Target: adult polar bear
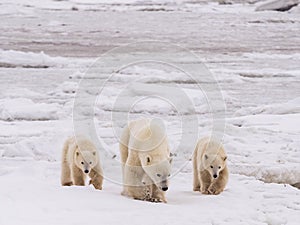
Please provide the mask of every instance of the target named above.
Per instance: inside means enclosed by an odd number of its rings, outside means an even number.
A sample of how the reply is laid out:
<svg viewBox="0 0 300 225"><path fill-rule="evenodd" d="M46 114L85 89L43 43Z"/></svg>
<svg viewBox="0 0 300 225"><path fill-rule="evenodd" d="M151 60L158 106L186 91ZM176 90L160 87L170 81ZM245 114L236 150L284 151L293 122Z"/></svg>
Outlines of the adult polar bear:
<svg viewBox="0 0 300 225"><path fill-rule="evenodd" d="M171 161L169 147L165 131L160 121L156 119L141 119L132 121L125 127L120 140L120 152L122 165L123 181L123 192L121 194L136 199L158 202L166 202L165 193L168 189L168 177L170 176L171 166ZM145 193L150 190L151 193Z"/></svg>

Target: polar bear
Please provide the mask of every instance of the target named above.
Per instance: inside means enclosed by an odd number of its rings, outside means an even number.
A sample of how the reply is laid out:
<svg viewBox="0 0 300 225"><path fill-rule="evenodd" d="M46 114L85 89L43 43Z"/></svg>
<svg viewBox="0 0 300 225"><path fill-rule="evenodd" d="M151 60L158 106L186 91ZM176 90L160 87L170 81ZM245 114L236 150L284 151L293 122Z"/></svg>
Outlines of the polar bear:
<svg viewBox="0 0 300 225"><path fill-rule="evenodd" d="M121 194L135 199L144 200L155 202L166 202L165 193L168 189L168 178L170 175L172 158L170 156L170 152L165 130L159 120L153 119L141 119L132 121L125 127L120 140L120 150L123 178L123 192Z"/></svg>
<svg viewBox="0 0 300 225"><path fill-rule="evenodd" d="M195 149L193 156L193 173L194 177L193 184L193 191L199 191L204 194L220 194L224 189L228 181L229 174L227 164L227 157L224 148L221 143L218 142L209 138L204 138L199 140Z"/></svg>
<svg viewBox="0 0 300 225"><path fill-rule="evenodd" d="M66 140L64 144L62 155L61 180L61 184L64 186L76 185L83 186L85 185L85 179L87 175L91 178L89 184L93 184L96 189L102 190L103 177L103 173L98 154L97 150L93 143L89 140L83 137L77 138L73 137Z"/></svg>

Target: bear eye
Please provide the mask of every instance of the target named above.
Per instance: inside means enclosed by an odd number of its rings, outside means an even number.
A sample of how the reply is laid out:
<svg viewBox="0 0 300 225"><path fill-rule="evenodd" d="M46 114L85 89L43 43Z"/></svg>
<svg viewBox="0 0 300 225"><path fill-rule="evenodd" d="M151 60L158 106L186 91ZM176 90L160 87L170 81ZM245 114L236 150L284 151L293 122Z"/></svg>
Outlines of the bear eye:
<svg viewBox="0 0 300 225"><path fill-rule="evenodd" d="M81 164L83 165L84 163L82 160Z"/></svg>
<svg viewBox="0 0 300 225"><path fill-rule="evenodd" d="M168 174L168 177L170 177L170 174Z"/></svg>
<svg viewBox="0 0 300 225"><path fill-rule="evenodd" d="M220 166L217 168L221 169L221 166Z"/></svg>
<svg viewBox="0 0 300 225"><path fill-rule="evenodd" d="M92 162L88 163L91 164L92 164Z"/></svg>
<svg viewBox="0 0 300 225"><path fill-rule="evenodd" d="M210 168L214 168L213 167L211 164Z"/></svg>
<svg viewBox="0 0 300 225"><path fill-rule="evenodd" d="M161 174L157 174L158 177L161 177Z"/></svg>

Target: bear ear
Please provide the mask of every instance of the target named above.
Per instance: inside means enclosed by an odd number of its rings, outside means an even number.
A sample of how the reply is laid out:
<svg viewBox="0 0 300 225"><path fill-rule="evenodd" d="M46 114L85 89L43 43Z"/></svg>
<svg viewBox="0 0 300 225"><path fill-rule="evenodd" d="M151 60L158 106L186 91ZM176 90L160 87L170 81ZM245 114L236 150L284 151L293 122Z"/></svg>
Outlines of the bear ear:
<svg viewBox="0 0 300 225"><path fill-rule="evenodd" d="M149 164L150 163L152 159L151 156L147 155L146 158L146 163Z"/></svg>
<svg viewBox="0 0 300 225"><path fill-rule="evenodd" d="M95 150L92 154L95 156L96 155L96 151Z"/></svg>
<svg viewBox="0 0 300 225"><path fill-rule="evenodd" d="M227 158L227 156L223 157L223 158L224 162Z"/></svg>
<svg viewBox="0 0 300 225"><path fill-rule="evenodd" d="M208 157L208 156L205 154L204 156L207 161Z"/></svg>
<svg viewBox="0 0 300 225"><path fill-rule="evenodd" d="M76 156L79 156L79 152L77 150L76 152Z"/></svg>

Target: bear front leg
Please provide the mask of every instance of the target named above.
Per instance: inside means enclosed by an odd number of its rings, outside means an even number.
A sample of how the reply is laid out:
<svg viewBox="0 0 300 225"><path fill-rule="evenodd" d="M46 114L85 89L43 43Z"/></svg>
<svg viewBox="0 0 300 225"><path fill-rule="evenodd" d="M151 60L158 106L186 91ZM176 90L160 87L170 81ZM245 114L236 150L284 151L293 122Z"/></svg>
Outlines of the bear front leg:
<svg viewBox="0 0 300 225"><path fill-rule="evenodd" d="M64 186L69 186L73 185L73 183L71 177L71 171L69 166L67 162L65 161L62 162L61 173L61 185Z"/></svg>
<svg viewBox="0 0 300 225"><path fill-rule="evenodd" d="M73 181L74 185L80 186L84 186L85 184L85 176L81 169L80 169L75 166L73 166L72 169L72 173Z"/></svg>
<svg viewBox="0 0 300 225"><path fill-rule="evenodd" d="M142 183L144 186L143 191L144 189L144 199L142 200L147 201L151 201L152 197L152 191L153 193L152 187L152 183L153 183L150 177L145 173L143 177L142 178Z"/></svg>
<svg viewBox="0 0 300 225"><path fill-rule="evenodd" d="M219 181L215 181L217 182L213 182L210 186L208 190L210 194L217 195L219 194L224 190L225 186L221 184L223 183Z"/></svg>
<svg viewBox="0 0 300 225"><path fill-rule="evenodd" d="M151 201L152 199L152 185L148 185L144 187L144 195L145 195L143 200L146 201Z"/></svg>
<svg viewBox="0 0 300 225"><path fill-rule="evenodd" d="M200 171L199 175L200 187L200 192L203 194L210 194L208 190L209 187L211 183L211 180L209 172L208 173L205 169L204 171Z"/></svg>
<svg viewBox="0 0 300 225"><path fill-rule="evenodd" d="M210 193L211 194L217 195L221 193L224 190L227 183L228 177L228 173L225 169L225 171L222 171L217 179L213 181L208 190Z"/></svg>
<svg viewBox="0 0 300 225"><path fill-rule="evenodd" d="M145 191L143 186L127 186L127 189L125 197L126 196L132 198L136 200L145 200Z"/></svg>
<svg viewBox="0 0 300 225"><path fill-rule="evenodd" d="M99 172L94 169L92 169L89 174L89 176L91 179L89 183L90 184L92 184L93 185L95 189L102 190L103 177L100 173L102 172Z"/></svg>
<svg viewBox="0 0 300 225"><path fill-rule="evenodd" d="M221 189L218 185L214 184L211 184L211 185L208 190L209 194L217 195L221 193L223 190L224 189Z"/></svg>
<svg viewBox="0 0 300 225"><path fill-rule="evenodd" d="M143 171L142 167L136 166L132 166L128 164L125 164L124 169L123 189L123 190L121 194L123 194L122 195L136 199L143 200L145 195L144 196L144 191L143 189L145 185L142 182L142 181L144 174L144 169Z"/></svg>
<svg viewBox="0 0 300 225"><path fill-rule="evenodd" d="M162 202L167 203L167 201L165 197L165 193L158 188L154 183L152 186L152 197L150 201L153 202Z"/></svg>

